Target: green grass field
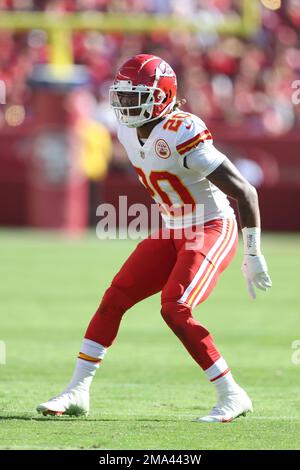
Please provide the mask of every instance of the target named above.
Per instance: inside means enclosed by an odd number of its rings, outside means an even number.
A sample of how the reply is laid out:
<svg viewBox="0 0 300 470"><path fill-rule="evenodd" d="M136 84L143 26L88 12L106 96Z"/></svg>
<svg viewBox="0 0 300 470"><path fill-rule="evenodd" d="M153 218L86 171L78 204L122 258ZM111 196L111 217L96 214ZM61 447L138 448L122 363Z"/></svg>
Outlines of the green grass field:
<svg viewBox="0 0 300 470"><path fill-rule="evenodd" d="M124 317L117 340L108 352L92 386L90 416L86 418L60 417L43 417L36 414L35 406L61 391L70 377L85 329L113 275L134 248L136 242L122 241L98 241L92 232L85 239L69 241L63 237L27 232L2 231L0 235L0 292L1 320L0 339L7 344L7 364L0 367L0 449L11 449L185 449L300 449L300 366L292 363L292 342L300 337L300 236L264 235L263 244L273 281L273 289L267 294L259 293L255 302L248 299L245 283L240 272L242 250L224 274L211 297L195 311L195 316L210 329L220 350L229 363L236 378L253 399L255 414L226 425L201 424L191 420L207 412L215 403L214 389L160 316L159 296L155 296L134 307Z"/></svg>

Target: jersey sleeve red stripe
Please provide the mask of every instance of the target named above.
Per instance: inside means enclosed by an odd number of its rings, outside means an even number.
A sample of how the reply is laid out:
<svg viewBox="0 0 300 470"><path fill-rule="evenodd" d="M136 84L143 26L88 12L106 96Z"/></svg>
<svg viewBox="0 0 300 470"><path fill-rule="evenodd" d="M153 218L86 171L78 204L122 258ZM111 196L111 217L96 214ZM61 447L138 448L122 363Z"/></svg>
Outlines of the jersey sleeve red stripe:
<svg viewBox="0 0 300 470"><path fill-rule="evenodd" d="M204 142L206 140L211 140L212 136L210 132L206 129L206 130L198 134L192 138L177 146L176 147L177 152L181 155L183 155L188 151L197 146L200 142Z"/></svg>

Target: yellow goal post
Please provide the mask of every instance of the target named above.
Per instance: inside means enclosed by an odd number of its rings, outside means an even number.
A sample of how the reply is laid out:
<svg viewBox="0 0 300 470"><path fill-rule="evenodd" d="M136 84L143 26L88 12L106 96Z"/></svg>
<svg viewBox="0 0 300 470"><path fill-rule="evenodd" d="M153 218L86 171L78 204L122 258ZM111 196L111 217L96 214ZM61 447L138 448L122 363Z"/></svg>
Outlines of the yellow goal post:
<svg viewBox="0 0 300 470"><path fill-rule="evenodd" d="M139 14L103 13L91 11L73 13L26 11L0 11L0 30L28 31L34 29L40 29L47 31L50 48L50 64L54 67L68 67L73 64L72 31L98 31L104 33L118 32L129 33L166 32L171 31L210 32L214 31L222 35L249 36L257 31L261 23L261 9L259 0L241 0L241 14L231 14L217 20L207 22L199 20L198 16L193 19L187 18L179 18L171 15L153 14Z"/></svg>

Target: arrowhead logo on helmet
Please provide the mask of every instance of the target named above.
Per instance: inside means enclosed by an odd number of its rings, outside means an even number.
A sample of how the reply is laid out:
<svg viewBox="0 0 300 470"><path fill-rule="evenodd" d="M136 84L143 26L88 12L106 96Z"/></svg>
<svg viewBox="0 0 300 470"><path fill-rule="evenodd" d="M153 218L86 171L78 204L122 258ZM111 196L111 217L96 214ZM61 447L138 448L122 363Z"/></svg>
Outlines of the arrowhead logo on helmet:
<svg viewBox="0 0 300 470"><path fill-rule="evenodd" d="M167 62L156 56L144 54L139 54L126 61L120 68L110 89L110 104L114 111L119 122L129 127L139 127L146 123L157 119L165 115L172 109L176 102L177 86L176 74Z"/></svg>

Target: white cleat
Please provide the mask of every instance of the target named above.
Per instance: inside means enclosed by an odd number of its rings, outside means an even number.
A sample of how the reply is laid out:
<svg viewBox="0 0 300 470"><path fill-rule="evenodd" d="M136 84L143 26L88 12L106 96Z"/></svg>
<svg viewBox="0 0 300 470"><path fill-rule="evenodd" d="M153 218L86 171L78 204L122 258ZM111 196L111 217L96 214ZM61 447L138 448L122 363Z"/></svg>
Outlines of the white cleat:
<svg viewBox="0 0 300 470"><path fill-rule="evenodd" d="M87 415L89 411L89 392L84 390L76 389L71 389L63 392L59 395L53 398L48 401L37 406L36 410L44 415L44 416L49 415L59 416L64 415L69 415L78 416Z"/></svg>
<svg viewBox="0 0 300 470"><path fill-rule="evenodd" d="M253 408L251 400L245 391L241 388L239 388L236 393L225 395L219 398L216 406L214 406L210 414L201 418L197 418L196 421L204 422L209 423L227 423L232 421L240 416L245 416L249 412L253 412Z"/></svg>

